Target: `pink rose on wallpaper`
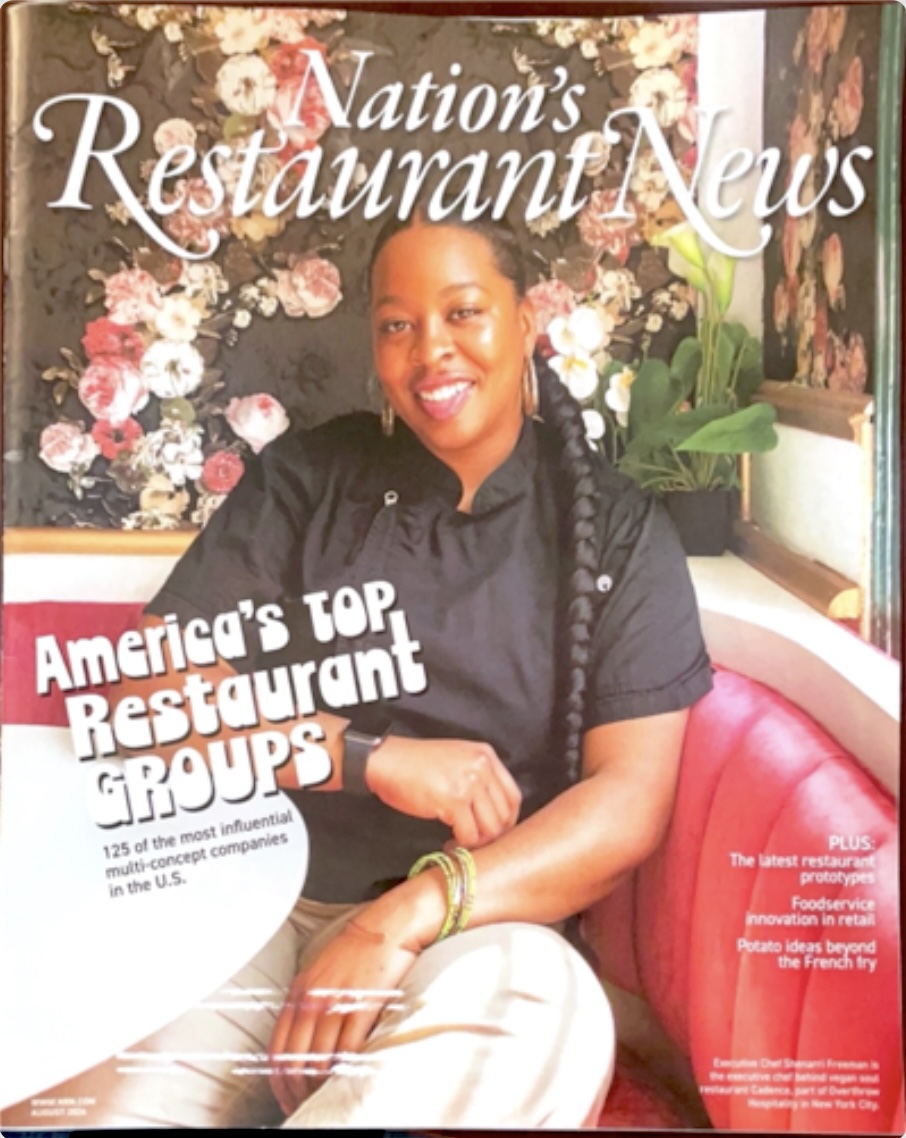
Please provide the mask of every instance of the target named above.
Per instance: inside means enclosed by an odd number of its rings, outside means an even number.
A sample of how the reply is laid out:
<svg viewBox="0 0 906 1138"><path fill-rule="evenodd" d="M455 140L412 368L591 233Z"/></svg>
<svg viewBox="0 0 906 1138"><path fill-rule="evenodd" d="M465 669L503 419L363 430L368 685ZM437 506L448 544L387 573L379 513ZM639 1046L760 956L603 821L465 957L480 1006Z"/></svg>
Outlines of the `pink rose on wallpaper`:
<svg viewBox="0 0 906 1138"><path fill-rule="evenodd" d="M810 69L816 74L821 73L829 47L830 18L827 6L817 6L812 8L807 25L806 37L808 61Z"/></svg>
<svg viewBox="0 0 906 1138"><path fill-rule="evenodd" d="M302 78L291 78L279 86L275 99L267 111L268 123L276 130L284 132L290 146L297 151L303 151L314 146L331 125L331 120L322 94L316 80L309 78L305 84L304 94L297 109L303 82Z"/></svg>
<svg viewBox="0 0 906 1138"><path fill-rule="evenodd" d="M84 371L79 381L78 394L82 403L96 419L106 420L115 425L121 424L146 405L149 398L149 391L142 374L129 360L112 357L101 357Z"/></svg>
<svg viewBox="0 0 906 1138"><path fill-rule="evenodd" d="M289 426L289 419L282 405L272 396L263 393L240 398L233 398L228 405L225 413L227 421L235 434L247 442L255 453L259 453L265 445L284 432Z"/></svg>
<svg viewBox="0 0 906 1138"><path fill-rule="evenodd" d="M141 337L131 326L119 324L112 320L102 317L88 323L81 342L87 358L92 361L105 356L117 356L137 365L145 349L144 342Z"/></svg>
<svg viewBox="0 0 906 1138"><path fill-rule="evenodd" d="M143 427L134 419L127 419L121 423L115 424L105 420L100 420L92 426L91 436L98 445L101 454L106 458L112 460L118 457L122 453L131 451L135 441L144 435Z"/></svg>
<svg viewBox="0 0 906 1138"><path fill-rule="evenodd" d="M105 305L110 315L111 320L120 325L133 325L137 323L153 323L162 302L161 291L155 279L145 270L134 268L121 271L107 278L105 285Z"/></svg>
<svg viewBox="0 0 906 1138"><path fill-rule="evenodd" d="M779 280L775 287L773 297L773 320L776 331L782 334L786 329L790 321L791 314L790 291L787 278Z"/></svg>
<svg viewBox="0 0 906 1138"><path fill-rule="evenodd" d="M309 59L305 52L314 51L326 57L326 47L311 37L303 37L296 43L284 43L268 57L268 63L279 84L283 84L292 79L301 79L309 70ZM316 86L315 80L311 85Z"/></svg>
<svg viewBox="0 0 906 1138"><path fill-rule="evenodd" d="M614 256L620 264L626 264L631 247L641 241L636 217L626 218L604 216L615 208L620 189L595 190L580 213L577 224L582 241L599 252L607 252ZM634 213L632 204L627 197L626 206L628 212Z"/></svg>
<svg viewBox="0 0 906 1138"><path fill-rule="evenodd" d="M822 271L824 283L831 306L835 308L843 306L844 301L844 290L843 286L844 260L842 243L838 234L831 234L824 242L822 248Z"/></svg>
<svg viewBox="0 0 906 1138"><path fill-rule="evenodd" d="M855 133L860 122L864 104L863 81L864 77L862 59L857 54L849 65L843 79L838 87L832 108L832 116L838 128L840 137L848 137Z"/></svg>
<svg viewBox="0 0 906 1138"><path fill-rule="evenodd" d="M806 121L798 114L791 123L789 141L790 161L792 166L796 165L800 158L808 154L813 160L817 154L817 145Z"/></svg>
<svg viewBox="0 0 906 1138"><path fill-rule="evenodd" d="M243 461L239 455L231 451L217 451L205 460L201 480L206 488L214 494L227 494L233 489L240 479L245 469Z"/></svg>
<svg viewBox="0 0 906 1138"><path fill-rule="evenodd" d="M845 345L842 338L830 331L825 356L828 372L827 385L830 390L857 394L863 392L867 384L868 376L868 362L867 351L864 339L859 333L852 333Z"/></svg>
<svg viewBox="0 0 906 1138"><path fill-rule="evenodd" d="M340 272L332 263L315 255L302 256L294 255L290 260L290 269L274 271L277 282L277 296L286 314L294 318L304 316L315 318L325 316L335 308L342 298Z"/></svg>
<svg viewBox="0 0 906 1138"><path fill-rule="evenodd" d="M222 235L228 233L232 214L229 206L225 201L214 209L215 195L203 178L193 178L188 180L182 179L177 182L172 194L165 195L167 202L182 200L182 204L175 212L163 218L163 227L176 242L185 248L207 249L209 245L208 231L212 229ZM190 209L190 202L195 202L197 209L207 211L201 216Z"/></svg>
<svg viewBox="0 0 906 1138"><path fill-rule="evenodd" d="M680 64L676 69L686 91L687 100L686 109L677 122L677 128L680 135L687 141L693 143L697 141L698 133L698 116L696 112L697 102L697 64L695 59L689 59ZM675 17L679 19L685 19L690 17ZM690 18L696 21L697 27L697 17Z"/></svg>
<svg viewBox="0 0 906 1138"><path fill-rule="evenodd" d="M782 238L782 251L785 274L788 279L793 278L796 274L800 263L802 251L798 221L787 214L784 219Z"/></svg>
<svg viewBox="0 0 906 1138"><path fill-rule="evenodd" d="M822 301L817 304L814 327L814 348L816 355L825 355L829 332L829 322L827 305Z"/></svg>
<svg viewBox="0 0 906 1138"><path fill-rule="evenodd" d="M540 282L528 290L527 297L535 312L539 332L543 334L553 319L559 316L568 316L576 307L575 297L571 289L562 280L552 279Z"/></svg>
<svg viewBox="0 0 906 1138"><path fill-rule="evenodd" d="M45 427L41 434L39 456L51 469L68 474L77 468L87 468L100 452L97 444L91 435L85 433L81 425L72 423L55 423Z"/></svg>

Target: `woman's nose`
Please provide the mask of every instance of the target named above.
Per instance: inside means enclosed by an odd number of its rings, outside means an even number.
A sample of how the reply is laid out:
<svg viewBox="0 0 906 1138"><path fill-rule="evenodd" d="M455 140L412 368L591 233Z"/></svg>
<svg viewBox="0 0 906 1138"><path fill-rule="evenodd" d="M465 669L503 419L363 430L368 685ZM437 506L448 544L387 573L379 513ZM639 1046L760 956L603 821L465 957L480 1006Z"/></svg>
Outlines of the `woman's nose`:
<svg viewBox="0 0 906 1138"><path fill-rule="evenodd" d="M446 322L441 316L426 319L422 324L414 344L414 353L417 363L428 366L452 352L452 341L451 330Z"/></svg>

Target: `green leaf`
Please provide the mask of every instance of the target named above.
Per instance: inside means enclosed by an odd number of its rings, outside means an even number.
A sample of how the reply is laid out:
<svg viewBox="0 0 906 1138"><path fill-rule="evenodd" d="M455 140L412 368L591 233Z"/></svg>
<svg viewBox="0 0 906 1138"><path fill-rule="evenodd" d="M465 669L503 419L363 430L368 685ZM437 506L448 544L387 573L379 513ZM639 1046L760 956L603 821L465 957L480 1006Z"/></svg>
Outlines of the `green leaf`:
<svg viewBox="0 0 906 1138"><path fill-rule="evenodd" d="M195 409L187 399L179 397L161 401L160 407L162 419L176 420L189 424L194 423L196 418Z"/></svg>
<svg viewBox="0 0 906 1138"><path fill-rule="evenodd" d="M648 359L639 369L631 387L631 398L629 412L629 430L631 436L645 427L659 421L675 406L681 396L678 382L671 379L670 370L663 360Z"/></svg>
<svg viewBox="0 0 906 1138"><path fill-rule="evenodd" d="M734 345L737 351L741 348L749 337L749 333L747 329L743 324L736 322L726 322L723 326L726 333L730 338Z"/></svg>
<svg viewBox="0 0 906 1138"><path fill-rule="evenodd" d="M627 446L624 453L630 457L671 462L670 449L693 435L706 424L731 414L731 410L726 407L701 407L687 411L670 413L655 423L645 426L632 440Z"/></svg>
<svg viewBox="0 0 906 1138"><path fill-rule="evenodd" d="M689 398L694 389L697 381L701 366L703 354L702 344L698 338L690 336L681 341L674 353L670 366L671 375L679 382L681 393L681 399Z"/></svg>
<svg viewBox="0 0 906 1138"><path fill-rule="evenodd" d="M775 409L768 404L759 403L723 416L703 426L689 437L677 445L676 450L721 454L763 453L772 449L777 445L778 440L774 426L776 415Z"/></svg>
<svg viewBox="0 0 906 1138"><path fill-rule="evenodd" d="M706 425L728 416L732 413L731 409L725 406L703 406L671 415L661 426L664 440L675 446L685 441Z"/></svg>
<svg viewBox="0 0 906 1138"><path fill-rule="evenodd" d="M722 327L718 335L717 350L715 354L714 365L718 383L712 387L712 392L723 402L729 398L729 387L732 380L736 350L732 337L727 333L727 329Z"/></svg>
<svg viewBox="0 0 906 1138"><path fill-rule="evenodd" d="M223 138L227 142L250 135L257 127L257 121L253 118L237 114L231 114L223 121Z"/></svg>
<svg viewBox="0 0 906 1138"><path fill-rule="evenodd" d="M741 406L748 405L752 397L764 379L763 351L762 344L753 337L748 337L742 347L737 359L737 376L735 386L738 401Z"/></svg>

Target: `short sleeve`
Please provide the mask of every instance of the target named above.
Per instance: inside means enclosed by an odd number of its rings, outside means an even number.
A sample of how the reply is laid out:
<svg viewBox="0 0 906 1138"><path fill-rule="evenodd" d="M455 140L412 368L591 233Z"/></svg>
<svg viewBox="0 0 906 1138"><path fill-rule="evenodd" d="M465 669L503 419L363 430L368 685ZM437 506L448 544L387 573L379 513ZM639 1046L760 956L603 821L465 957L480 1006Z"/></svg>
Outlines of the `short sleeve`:
<svg viewBox="0 0 906 1138"><path fill-rule="evenodd" d="M294 475L285 458L294 441L283 436L250 460L240 481L182 557L159 592L146 607L146 612L161 616L174 612L182 623L198 615L209 620L247 598L259 603L285 595L290 585L289 578L297 561L296 551L310 511L303 480Z"/></svg>
<svg viewBox="0 0 906 1138"><path fill-rule="evenodd" d="M672 524L663 507L652 498L633 494L631 503L620 511L604 542L598 580L598 614L593 635L586 704L586 727L688 708L712 687L711 669L702 636L697 605L684 553Z"/></svg>

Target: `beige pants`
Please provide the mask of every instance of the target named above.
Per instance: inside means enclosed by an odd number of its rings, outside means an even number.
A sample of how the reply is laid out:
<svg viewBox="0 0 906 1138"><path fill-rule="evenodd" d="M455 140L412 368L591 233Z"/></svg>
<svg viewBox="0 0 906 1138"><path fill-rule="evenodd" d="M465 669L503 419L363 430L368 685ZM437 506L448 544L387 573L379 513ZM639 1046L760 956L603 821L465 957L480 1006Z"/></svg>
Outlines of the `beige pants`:
<svg viewBox="0 0 906 1138"><path fill-rule="evenodd" d="M198 1007L124 1053L41 1096L94 1098L97 1102L77 1124L83 1127L173 1127L402 1128L431 1127L572 1128L594 1124L613 1075L614 1041L612 1016L603 990L585 961L555 931L529 924L501 924L472 930L427 949L418 959L403 982L403 997L381 1017L352 1073L333 1075L285 1121L269 1090L267 1052L273 1026L292 980L357 908L302 901L264 949L230 981ZM35 1126L25 1102L4 1115L6 1125Z"/></svg>

